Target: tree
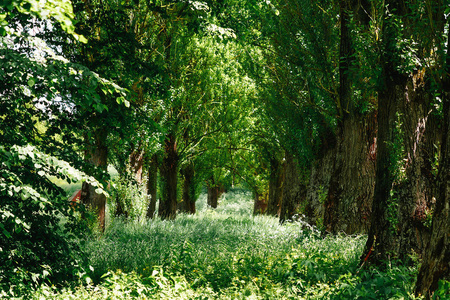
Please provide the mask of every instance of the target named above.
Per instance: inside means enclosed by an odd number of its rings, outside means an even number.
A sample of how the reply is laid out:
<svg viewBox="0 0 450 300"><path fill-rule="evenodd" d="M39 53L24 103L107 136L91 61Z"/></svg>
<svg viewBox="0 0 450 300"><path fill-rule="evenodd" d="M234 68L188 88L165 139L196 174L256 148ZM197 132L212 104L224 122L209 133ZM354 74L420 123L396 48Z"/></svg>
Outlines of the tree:
<svg viewBox="0 0 450 300"><path fill-rule="evenodd" d="M443 110L443 120L441 151L441 159L439 164L438 185L438 190L436 204L433 214L432 227L432 234L420 268L415 289L416 296L424 295L426 299L431 299L434 292L438 287L439 280L450 277L450 268L449 264L450 258L450 245L449 241L450 215L450 137L450 35L447 39L446 55L446 59L444 63L445 69L442 80Z"/></svg>
<svg viewBox="0 0 450 300"><path fill-rule="evenodd" d="M384 20L382 26L380 50L380 60L382 67L378 96L378 123L376 177L371 225L368 239L362 260L378 264L394 256L406 259L412 248L419 252L425 249L426 242L421 241L417 236L423 238L425 229L421 222L422 212L429 209L434 192L432 186L430 154L434 152L432 144L436 142L432 124L430 113L433 109L432 88L425 83L434 76L427 77L426 72L435 68L426 62L428 57L434 57L434 47L439 47L440 39L436 31L442 26L438 11L443 8L439 4L427 6L422 2L404 3L400 1L390 1L384 9ZM424 36L435 37L432 42ZM427 24L433 23L433 26L425 25L418 19ZM427 17L418 17L425 12Z"/></svg>
<svg viewBox="0 0 450 300"><path fill-rule="evenodd" d="M0 94L2 98L0 105L0 117L2 124L0 131L0 220L0 258L4 264L0 273L0 288L7 293L15 293L31 284L36 286L44 280L49 279L53 282L69 279L85 267L82 260L81 251L77 242L86 228L80 224L74 209L70 208L64 191L49 180L51 176L70 181L85 180L99 187L98 192L104 193L98 182L73 167L82 168L82 162L74 150L76 146L63 140L55 129L57 124L60 130L70 126L72 118L71 104L76 103L86 106L93 106L95 93L85 82L94 82L105 89L120 93L119 88L84 67L71 62L59 56L41 39L36 36L36 32L45 31L45 24L51 23L62 28L79 40L86 40L74 32L72 7L69 3L56 1L40 3L32 1L15 1L0 4L1 15L0 26L1 41L0 48Z"/></svg>

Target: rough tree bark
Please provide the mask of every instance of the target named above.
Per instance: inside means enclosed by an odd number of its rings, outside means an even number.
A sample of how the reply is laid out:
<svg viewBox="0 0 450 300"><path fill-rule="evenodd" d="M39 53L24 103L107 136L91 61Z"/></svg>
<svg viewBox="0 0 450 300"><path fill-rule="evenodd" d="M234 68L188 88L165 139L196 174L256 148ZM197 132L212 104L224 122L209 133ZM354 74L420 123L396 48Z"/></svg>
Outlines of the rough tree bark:
<svg viewBox="0 0 450 300"><path fill-rule="evenodd" d="M283 200L281 206L279 221L282 224L288 220L292 220L298 209L302 200L304 200L306 189L305 184L300 182L299 177L299 173L297 165L294 158L293 154L288 151L285 151L286 171L285 176L285 180L283 188Z"/></svg>
<svg viewBox="0 0 450 300"><path fill-rule="evenodd" d="M362 26L367 26L369 18L367 14L369 5L367 1L339 0L340 11L339 80L338 96L336 100L336 106L338 113L338 124L333 133L331 129L322 137L322 149L312 166L310 180L307 192L307 199L306 214L310 223L323 226L327 231L335 233L342 231L350 234L367 232L370 224L369 218L371 209L375 178L376 128L376 113L362 115L355 106L352 96L354 94L352 76L354 61L354 48L351 35L351 25L352 19Z"/></svg>
<svg viewBox="0 0 450 300"><path fill-rule="evenodd" d="M398 200L398 219L396 228L398 233L398 253L400 258L407 258L412 250L420 254L424 252L427 243L430 235L429 229L425 225L426 215L430 210L435 193L434 184L435 178L431 174L431 167L430 156L436 151L434 145L438 143L435 132L436 128L432 125L430 113L432 109L429 93L426 91L424 73L420 70L409 76L405 88L404 97L398 107L403 137L404 161L404 179L398 184L394 183L392 189Z"/></svg>
<svg viewBox="0 0 450 300"><path fill-rule="evenodd" d="M177 149L177 145L175 135L169 134L165 141L165 145L164 147L165 151L160 171L161 177L162 187L161 194L162 192L162 197L160 202L158 214L163 219L176 219L177 201L178 173L178 168L179 158Z"/></svg>
<svg viewBox="0 0 450 300"><path fill-rule="evenodd" d="M425 295L426 299L430 299L432 295L437 288L440 279L449 278L450 274L450 108L449 93L444 104L444 120L443 137L441 147L441 159L439 167L438 183L439 187L436 203L433 214L431 238L426 251L424 252L424 256L416 284L416 295Z"/></svg>
<svg viewBox="0 0 450 300"><path fill-rule="evenodd" d="M143 178L143 174L144 156L144 152L139 145L138 148L131 153L129 157L129 161L131 172L133 172L134 178L138 184L142 184Z"/></svg>
<svg viewBox="0 0 450 300"><path fill-rule="evenodd" d="M266 214L273 216L279 216L279 212L281 208L282 199L283 195L283 185L285 173L285 165L283 161L277 157L273 156L270 160L269 190L267 210L266 209Z"/></svg>
<svg viewBox="0 0 450 300"><path fill-rule="evenodd" d="M158 163L157 156L155 153L150 160L150 164L148 169L147 188L147 194L150 198L150 201L147 210L147 215L146 213L147 218L153 218L153 217L155 213L157 198L157 183L158 167Z"/></svg>
<svg viewBox="0 0 450 300"><path fill-rule="evenodd" d="M376 151L376 123L371 120L375 117L367 116L361 117L353 116L344 119L337 130L337 144L335 149L333 170L328 186L328 190L325 197L325 205L324 226L327 231L335 233L342 231L348 234L367 232L370 224L370 216L375 179L375 174L374 151Z"/></svg>
<svg viewBox="0 0 450 300"><path fill-rule="evenodd" d="M393 257L407 259L412 250L419 254L424 251L429 235L426 228L423 224L425 213L430 208L434 194L433 179L429 175L431 171L430 155L432 156L436 136L433 132L433 127L428 126L430 107L430 99L425 82L425 70L418 67L414 72L409 73L401 72L400 64L403 62L396 43L399 34L408 34L408 9L403 1L389 1L389 8L405 21L405 25L400 29L395 25L398 21L394 18L387 17L382 31L383 39L381 59L383 66L383 88L379 91L378 106L378 146L376 174L376 181L373 204L371 226L362 259L363 264L366 260L370 263L379 264Z"/></svg>
<svg viewBox="0 0 450 300"><path fill-rule="evenodd" d="M323 143L321 151L317 159L312 164L309 182L306 193L306 204L305 211L308 221L312 225L320 226L323 225L325 211L325 207L324 205L334 167L336 153L335 148L336 146L334 141L335 137L330 131L324 140L330 143Z"/></svg>
<svg viewBox="0 0 450 300"><path fill-rule="evenodd" d="M349 234L367 232L369 225L369 217L374 186L375 168L371 153L376 146L376 123L373 115L361 115L355 107L355 102L352 98L353 92L353 84L351 74L354 62L354 48L351 36L351 13L359 24L366 27L368 4L358 1L340 0L340 54L339 73L340 79L338 103L339 117L336 133L336 143L333 172L331 176L325 202L324 226L327 231L334 232L344 231Z"/></svg>
<svg viewBox="0 0 450 300"><path fill-rule="evenodd" d="M396 130L398 126L398 116L400 102L405 101L405 89L408 78L405 74L401 74L396 68L398 60L395 44L397 32L392 20L387 19L383 27L383 49L381 57L383 72L383 85L379 92L378 103L378 126L376 168L376 179L371 220L371 225L363 254L361 258L363 263L367 262L377 264L387 261L398 254L397 225L397 216L398 210L396 201L393 195L393 186L397 171L396 161L402 158L397 157L399 151L394 149L402 147L399 134ZM397 13L402 14L404 9L399 1L391 1L390 8L395 9Z"/></svg>
<svg viewBox="0 0 450 300"><path fill-rule="evenodd" d="M445 69L446 72L444 76L443 85L444 89L443 94L443 102L444 124L442 129L441 160L439 166L437 199L433 214L431 239L424 256L417 280L415 290L416 295L424 295L426 299L431 299L435 290L437 289L439 280L450 277L450 33L449 31Z"/></svg>
<svg viewBox="0 0 450 300"><path fill-rule="evenodd" d="M183 186L182 201L178 205L178 209L182 212L190 213L191 214L195 214L196 209L195 206L195 196L196 192L195 175L195 171L193 163L188 163L185 167L181 169L181 174L183 178Z"/></svg>
<svg viewBox="0 0 450 300"><path fill-rule="evenodd" d="M104 231L105 227L106 196L103 194L98 194L95 192L96 188L87 182L83 182L80 200L86 207L94 212L97 217L98 223L101 231ZM95 130L94 135L94 142L92 145L88 145L85 151L85 159L93 165L107 171L107 159L108 149L106 144L107 132L105 128Z"/></svg>
<svg viewBox="0 0 450 300"><path fill-rule="evenodd" d="M220 186L216 183L215 182L214 178L211 178L207 183L207 205L212 208L217 208L218 204L218 200L224 191L223 187Z"/></svg>

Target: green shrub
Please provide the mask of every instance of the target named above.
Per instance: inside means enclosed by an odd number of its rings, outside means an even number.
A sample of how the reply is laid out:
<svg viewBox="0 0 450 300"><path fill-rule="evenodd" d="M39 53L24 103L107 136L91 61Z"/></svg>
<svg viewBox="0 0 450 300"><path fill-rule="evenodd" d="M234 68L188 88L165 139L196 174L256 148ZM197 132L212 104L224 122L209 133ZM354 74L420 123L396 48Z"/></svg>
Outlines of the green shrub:
<svg viewBox="0 0 450 300"><path fill-rule="evenodd" d="M53 282L75 279L82 266L79 240L84 229L78 221L76 212L70 206L64 191L49 180L49 176L70 180L80 180L84 175L70 167L67 163L45 154L30 146L23 147L13 146L9 149L0 146L0 260L2 264L0 271L0 294L7 295L23 294L35 287L45 280Z"/></svg>

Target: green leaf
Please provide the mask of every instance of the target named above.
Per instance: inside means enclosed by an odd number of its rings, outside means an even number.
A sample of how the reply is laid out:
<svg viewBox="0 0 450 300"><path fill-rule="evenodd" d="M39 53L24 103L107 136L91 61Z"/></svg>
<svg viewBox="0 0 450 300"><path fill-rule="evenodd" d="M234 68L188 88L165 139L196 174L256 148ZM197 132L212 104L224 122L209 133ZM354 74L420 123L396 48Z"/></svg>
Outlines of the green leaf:
<svg viewBox="0 0 450 300"><path fill-rule="evenodd" d="M11 238L12 237L10 233L4 229L2 231L3 235L7 237L7 238Z"/></svg>
<svg viewBox="0 0 450 300"><path fill-rule="evenodd" d="M28 82L27 81L29 87L33 87L35 83L35 79L33 77L29 79Z"/></svg>

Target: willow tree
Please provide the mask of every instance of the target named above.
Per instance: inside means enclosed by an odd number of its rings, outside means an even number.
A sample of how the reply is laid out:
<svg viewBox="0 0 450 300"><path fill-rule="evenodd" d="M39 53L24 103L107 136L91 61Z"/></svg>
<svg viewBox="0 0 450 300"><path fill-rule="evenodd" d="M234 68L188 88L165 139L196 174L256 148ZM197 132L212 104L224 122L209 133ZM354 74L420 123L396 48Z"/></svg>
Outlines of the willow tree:
<svg viewBox="0 0 450 300"><path fill-rule="evenodd" d="M368 221L366 217L370 209L371 192L373 185L373 171L374 165L368 152L374 140L374 132L367 88L358 85L359 75L355 70L357 61L366 59L362 56L355 58L355 45L350 33L352 26L365 22L366 18L360 17L365 9L362 3L343 1L339 2L340 6L335 5L334 1L322 1L315 3L300 1L281 1L274 4L277 13L273 14L265 32L268 36L270 48L273 52L267 58L273 84L272 98L274 102L267 111L277 118L277 122L284 125L285 130L284 147L294 155L309 170L309 182L304 200L306 212L312 222L318 224L323 224L328 231L362 232L367 227ZM338 24L332 17L339 13ZM279 99L283 99L286 104L279 106ZM361 18L356 20L349 16Z"/></svg>
<svg viewBox="0 0 450 300"><path fill-rule="evenodd" d="M160 133L164 138L162 145L163 150L160 170L162 185L162 194L159 213L162 218L175 218L177 206L178 174L180 170L183 174L185 191L194 190L188 187L189 183L199 182L193 176L204 176L196 170L196 158L204 152L202 144L205 140L211 141L221 132L225 130L236 117L234 111L238 104L239 97L245 97L245 90L240 82L247 83L240 73L240 62L233 58L239 55L239 50L233 40L234 36L232 31L214 24L211 19L207 18L207 7L194 5L188 7L178 4L170 10L171 15L160 15L160 22L167 24L166 30L161 33L160 41L171 41L157 53L164 53L164 57L159 57L158 63L163 67L162 84L166 92L163 98L159 101L161 114L158 123ZM202 27L198 26L199 19L202 19ZM180 19L179 14L186 17ZM166 43L160 43L161 47ZM191 202L188 206L193 207ZM185 193L185 198L189 195ZM194 199L186 200L190 202Z"/></svg>
<svg viewBox="0 0 450 300"><path fill-rule="evenodd" d="M441 52L435 49L442 49L443 7L440 3L431 4L426 1L387 1L384 6L380 3L380 9L383 13L383 21L380 27L379 57L382 68L378 86L378 124L376 170L376 178L371 225L365 250L362 260L378 264L392 257L407 258L412 248L418 252L425 250L427 239L424 224L426 215L430 210L435 192L432 171L432 164L435 151L433 144L437 143L436 127L432 126L434 122L433 88L433 70L441 61Z"/></svg>
<svg viewBox="0 0 450 300"><path fill-rule="evenodd" d="M150 13L144 6L131 7L128 3L113 1L100 2L94 1L74 1L74 9L77 19L77 28L87 39L87 43L83 45L75 45L63 42L68 37L63 35L51 39L51 44L60 49L61 53L75 62L85 65L102 76L128 89L128 93L118 96L111 90L106 89L94 82L86 82L96 92L92 97L91 103L95 108L73 105L73 111L79 129L76 134L84 138L81 148L85 151L85 159L93 166L87 171L92 175L103 177L103 183L108 177L106 170L110 148L111 135L115 135L120 140L132 143L138 127L149 123L143 117L142 90L148 91L155 81L142 79L146 77L152 78L155 67L148 58L148 44L152 42L153 36L148 37L145 31L151 25L144 21ZM96 193L94 187L84 182L82 190L82 201L95 210L101 227L104 228L104 222L106 198ZM123 109L122 102L127 107L133 106L129 109Z"/></svg>
<svg viewBox="0 0 450 300"><path fill-rule="evenodd" d="M424 256L419 272L416 284L416 295L424 295L427 299L431 299L432 295L439 285L439 280L448 279L450 275L450 242L449 238L450 234L450 35L447 41L445 68L445 72L442 77L443 113L444 122L442 130L441 159L439 163L438 190L436 204L433 214L432 229L431 238Z"/></svg>

